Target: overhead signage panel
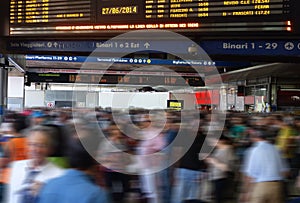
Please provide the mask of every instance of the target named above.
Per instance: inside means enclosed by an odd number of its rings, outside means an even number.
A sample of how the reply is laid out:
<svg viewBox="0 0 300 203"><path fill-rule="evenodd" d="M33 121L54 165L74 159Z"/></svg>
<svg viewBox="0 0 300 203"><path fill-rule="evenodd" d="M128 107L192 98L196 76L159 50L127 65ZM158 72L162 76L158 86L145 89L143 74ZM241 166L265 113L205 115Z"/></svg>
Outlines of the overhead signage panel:
<svg viewBox="0 0 300 203"><path fill-rule="evenodd" d="M76 62L81 63L85 62L98 63L109 63L126 64L130 64L153 65L168 65L177 66L175 65L182 66L230 66L241 67L249 65L248 63L242 62L231 62L221 61L193 60L182 60L160 59L138 58L126 58L104 57L97 57L75 56L64 56L42 55L26 55L26 60L31 61L38 61L61 62Z"/></svg>
<svg viewBox="0 0 300 203"><path fill-rule="evenodd" d="M224 40L220 41L209 41L201 42L200 45L207 53L215 55L231 55L264 56L300 56L300 40Z"/></svg>
<svg viewBox="0 0 300 203"><path fill-rule="evenodd" d="M193 86L204 86L204 79L199 75L194 76L178 75L160 75L146 74L148 75L143 74L139 75L135 74L125 74L127 75L121 74L116 75L114 74L87 74L81 73L83 74L73 73L37 73L30 72L26 73L27 83L36 82L61 83L77 83L100 84L137 85L161 85L184 86L188 85Z"/></svg>
<svg viewBox="0 0 300 203"><path fill-rule="evenodd" d="M113 41L39 41L17 40L11 40L7 42L7 51L16 51L28 53L33 52L79 52L90 53L94 51L106 53L123 53L125 54L137 52L145 52L149 53L158 52L155 50L160 50L161 52L178 54L195 55L200 50L190 48L196 46L189 41L174 41L170 40L160 41L132 40L120 41L121 40ZM197 43L208 55L233 55L256 56L289 56L300 57L300 40L210 40Z"/></svg>
<svg viewBox="0 0 300 203"><path fill-rule="evenodd" d="M97 51L95 52L116 53L133 53L139 51L154 52L158 52L155 50L160 50L161 52L172 53L188 53L188 48L195 45L188 40L178 43L178 41L166 40L162 41L154 40L151 41L147 40L119 40L97 41L40 41L18 40L8 40L7 45L7 50L30 51L44 51L67 52L90 52Z"/></svg>
<svg viewBox="0 0 300 203"><path fill-rule="evenodd" d="M227 35L232 32L242 32L247 35L259 32L266 33L274 32L281 33L293 33L297 24L297 0L226 0L222 1L208 0L141 0L137 1L127 0L118 1L98 0L78 0L74 1L62 0L10 0L10 12L9 19L11 36L21 35L25 36L54 34L59 35L72 35L107 32L116 32L141 29L160 29L179 30L185 32L193 31L198 32L223 33Z"/></svg>

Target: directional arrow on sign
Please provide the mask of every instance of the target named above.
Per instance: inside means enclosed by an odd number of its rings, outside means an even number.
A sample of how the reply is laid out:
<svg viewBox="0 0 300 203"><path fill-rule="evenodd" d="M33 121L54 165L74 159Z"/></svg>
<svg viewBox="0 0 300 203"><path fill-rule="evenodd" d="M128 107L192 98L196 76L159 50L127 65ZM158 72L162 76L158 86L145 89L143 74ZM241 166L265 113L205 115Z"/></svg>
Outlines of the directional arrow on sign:
<svg viewBox="0 0 300 203"><path fill-rule="evenodd" d="M147 41L144 45L144 47L148 49L150 46L150 45Z"/></svg>

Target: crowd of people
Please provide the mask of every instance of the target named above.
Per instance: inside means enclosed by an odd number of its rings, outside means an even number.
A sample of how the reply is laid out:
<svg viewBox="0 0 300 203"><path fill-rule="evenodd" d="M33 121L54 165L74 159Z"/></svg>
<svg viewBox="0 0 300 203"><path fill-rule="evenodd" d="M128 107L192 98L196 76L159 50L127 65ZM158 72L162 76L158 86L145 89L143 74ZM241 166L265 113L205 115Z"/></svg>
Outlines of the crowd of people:
<svg viewBox="0 0 300 203"><path fill-rule="evenodd" d="M300 202L296 197L292 197L292 190L296 191L300 181L298 174L300 167L300 117L290 113L274 113L252 114L237 112L226 112L226 115L215 112L206 112L194 110L158 110L132 109L128 111L97 108L93 109L37 109L27 109L21 112L6 112L0 127L0 202L9 203L51 203L55 202L102 203L142 202L157 203L204 202L236 202L267 203Z"/></svg>

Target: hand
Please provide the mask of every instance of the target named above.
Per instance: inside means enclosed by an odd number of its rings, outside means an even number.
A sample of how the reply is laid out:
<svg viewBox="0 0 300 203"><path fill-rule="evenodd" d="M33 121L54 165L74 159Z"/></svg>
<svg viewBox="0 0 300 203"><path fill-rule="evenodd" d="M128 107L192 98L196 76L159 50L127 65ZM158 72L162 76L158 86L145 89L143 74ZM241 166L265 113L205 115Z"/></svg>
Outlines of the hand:
<svg viewBox="0 0 300 203"><path fill-rule="evenodd" d="M32 194L35 196L37 196L38 195L41 188L43 184L42 182L37 182L37 181L33 183L31 189Z"/></svg>
<svg viewBox="0 0 300 203"><path fill-rule="evenodd" d="M209 157L205 159L206 162L210 164L214 164L215 163L215 159L210 157Z"/></svg>
<svg viewBox="0 0 300 203"><path fill-rule="evenodd" d="M250 201L250 193L248 192L243 192L245 193L241 193L239 196L239 198L238 202L242 203L246 203Z"/></svg>

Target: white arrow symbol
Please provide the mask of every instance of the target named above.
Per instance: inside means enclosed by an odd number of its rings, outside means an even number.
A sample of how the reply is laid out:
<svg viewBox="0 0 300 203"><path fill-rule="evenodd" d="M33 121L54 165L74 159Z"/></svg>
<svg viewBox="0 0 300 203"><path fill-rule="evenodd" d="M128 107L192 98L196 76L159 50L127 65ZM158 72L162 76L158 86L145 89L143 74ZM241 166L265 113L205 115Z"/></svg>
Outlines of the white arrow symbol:
<svg viewBox="0 0 300 203"><path fill-rule="evenodd" d="M144 45L144 47L148 49L150 46L150 45L147 41Z"/></svg>

